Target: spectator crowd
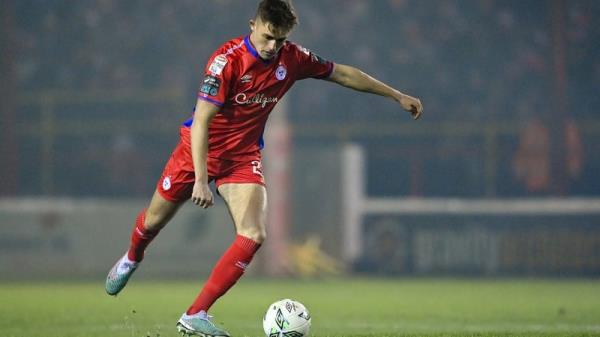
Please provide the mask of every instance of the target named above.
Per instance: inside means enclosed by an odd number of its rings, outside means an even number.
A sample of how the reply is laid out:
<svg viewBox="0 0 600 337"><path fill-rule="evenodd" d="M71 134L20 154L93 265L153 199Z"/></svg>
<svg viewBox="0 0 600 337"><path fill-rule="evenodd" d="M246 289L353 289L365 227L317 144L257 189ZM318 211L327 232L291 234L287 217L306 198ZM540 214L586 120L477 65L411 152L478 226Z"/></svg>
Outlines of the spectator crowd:
<svg viewBox="0 0 600 337"><path fill-rule="evenodd" d="M597 120L600 104L600 0L571 0L562 2L563 8L555 8L552 1L512 0L455 0L433 1L407 0L295 0L301 24L291 36L292 40L335 62L354 65L382 80L419 97L425 102L427 120L436 122L483 123L510 122L526 128L528 121L542 122L551 129L556 115L555 83L561 62L565 61L566 97L569 107L568 115L575 120ZM26 0L14 2L16 54L16 86L19 92L38 92L54 89L76 92L137 89L172 90L182 91L192 105L206 60L215 48L227 39L248 33L247 21L254 15L256 1L238 0L129 0L97 0L59 1ZM300 83L291 93L290 117L291 123L345 121L382 123L398 119L395 106L384 100L337 89L333 85ZM119 131L116 148L134 152L136 139ZM564 49L556 52L557 39L564 35ZM563 26L557 25L557 12L564 20ZM182 121L188 112L179 115Z"/></svg>

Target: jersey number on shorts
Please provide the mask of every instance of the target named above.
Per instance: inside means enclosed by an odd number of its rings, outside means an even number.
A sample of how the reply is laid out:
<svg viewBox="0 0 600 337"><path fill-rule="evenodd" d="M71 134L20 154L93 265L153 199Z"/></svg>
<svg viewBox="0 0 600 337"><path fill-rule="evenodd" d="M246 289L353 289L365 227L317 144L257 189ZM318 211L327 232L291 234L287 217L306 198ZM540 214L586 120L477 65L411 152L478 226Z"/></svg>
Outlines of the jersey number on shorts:
<svg viewBox="0 0 600 337"><path fill-rule="evenodd" d="M259 161L256 160L251 162L253 171L253 173L258 175L262 177L263 177L262 170L262 165L260 161Z"/></svg>

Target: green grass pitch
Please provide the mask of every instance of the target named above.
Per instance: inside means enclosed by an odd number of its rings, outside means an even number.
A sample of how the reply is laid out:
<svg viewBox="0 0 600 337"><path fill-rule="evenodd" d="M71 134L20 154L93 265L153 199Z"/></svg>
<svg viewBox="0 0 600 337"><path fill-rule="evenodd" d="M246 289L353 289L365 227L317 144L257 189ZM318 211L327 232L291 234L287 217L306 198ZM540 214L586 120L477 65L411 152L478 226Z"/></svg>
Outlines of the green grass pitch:
<svg viewBox="0 0 600 337"><path fill-rule="evenodd" d="M270 302L287 297L298 300L306 305L313 317L311 337L397 336L600 336L600 282L596 280L485 280L437 279L340 279L312 281L290 280L263 280L245 278L211 309L214 320L229 330L233 337L262 337L262 316ZM179 336L174 328L177 319L195 297L202 282L144 282L134 278L122 294L115 298L105 295L102 282L72 283L0 283L0 337L29 337L34 336L55 337L91 337L96 336L125 337L158 337Z"/></svg>

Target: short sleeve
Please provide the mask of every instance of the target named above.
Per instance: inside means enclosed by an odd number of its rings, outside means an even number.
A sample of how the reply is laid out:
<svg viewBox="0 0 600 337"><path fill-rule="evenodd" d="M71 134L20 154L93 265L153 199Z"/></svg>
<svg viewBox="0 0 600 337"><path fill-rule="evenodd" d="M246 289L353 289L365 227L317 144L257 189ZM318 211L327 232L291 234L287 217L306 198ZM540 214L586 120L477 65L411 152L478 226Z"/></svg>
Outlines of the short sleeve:
<svg viewBox="0 0 600 337"><path fill-rule="evenodd" d="M320 79L328 78L331 74L334 67L334 63L325 59L321 57L315 53L301 46L296 45L297 50L296 51L298 63L298 80L309 78L313 78Z"/></svg>
<svg viewBox="0 0 600 337"><path fill-rule="evenodd" d="M200 86L198 94L198 98L209 102L218 106L223 106L226 100L230 85L233 71L233 66L228 58L223 54L219 54L210 58L205 68L205 75Z"/></svg>

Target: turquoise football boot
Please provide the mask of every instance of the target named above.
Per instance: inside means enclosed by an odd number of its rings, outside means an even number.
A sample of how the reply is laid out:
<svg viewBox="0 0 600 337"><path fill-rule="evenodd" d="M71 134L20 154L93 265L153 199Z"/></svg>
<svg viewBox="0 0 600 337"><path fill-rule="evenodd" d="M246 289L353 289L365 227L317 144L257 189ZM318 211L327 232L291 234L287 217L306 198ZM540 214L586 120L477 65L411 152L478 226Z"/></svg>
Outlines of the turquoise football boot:
<svg viewBox="0 0 600 337"><path fill-rule="evenodd" d="M127 252L122 258L118 260L109 273L106 280L105 287L106 292L110 295L115 296L124 288L128 281L131 276L137 268L140 262L135 262L128 260Z"/></svg>
<svg viewBox="0 0 600 337"><path fill-rule="evenodd" d="M184 336L191 336L214 337L228 337L230 336L228 332L214 325L209 319L210 317L203 311L193 315L188 315L184 313L177 323L176 326L178 331Z"/></svg>

